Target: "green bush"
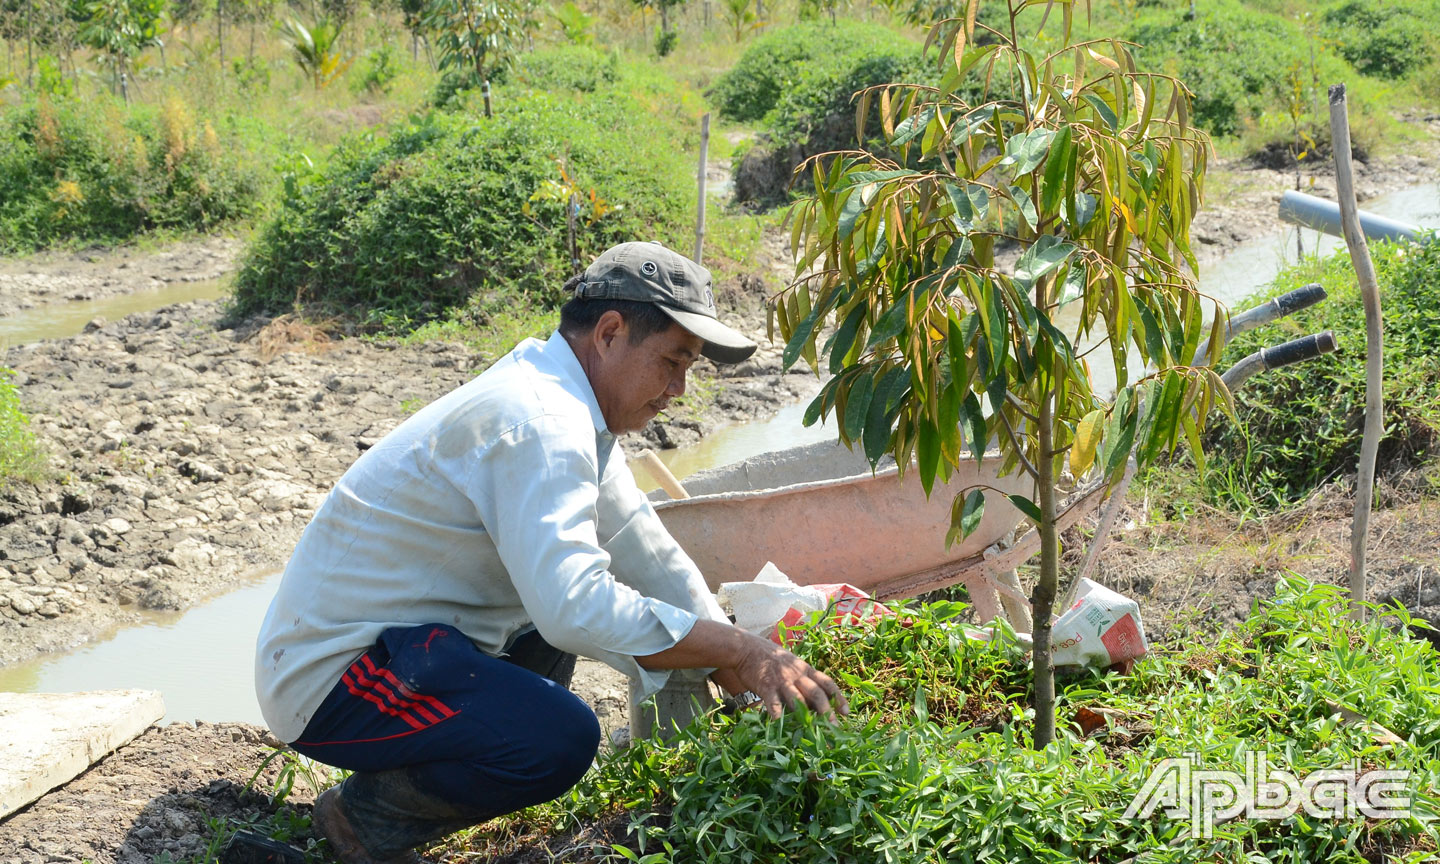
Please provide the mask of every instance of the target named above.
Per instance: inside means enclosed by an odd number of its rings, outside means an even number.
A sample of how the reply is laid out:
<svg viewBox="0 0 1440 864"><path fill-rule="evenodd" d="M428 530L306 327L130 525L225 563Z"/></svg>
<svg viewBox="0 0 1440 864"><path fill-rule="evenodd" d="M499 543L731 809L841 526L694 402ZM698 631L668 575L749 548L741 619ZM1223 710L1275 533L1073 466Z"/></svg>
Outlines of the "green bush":
<svg viewBox="0 0 1440 864"><path fill-rule="evenodd" d="M566 247L565 200L573 189L582 204L578 232L581 261L622 239L655 239L675 243L685 236L693 213L692 167L681 146L685 139L674 105L652 105L617 88L582 98L509 90L497 93L495 117L488 120L469 111L433 112L392 131L387 140L368 133L339 145L322 176L293 178L275 215L260 231L244 257L234 300L237 312L283 312L298 304L317 314L341 315L372 328L403 331L466 308L479 320L525 293L541 305L558 300L558 289L574 271ZM644 130L644 134L615 135L621 124Z"/></svg>
<svg viewBox="0 0 1440 864"><path fill-rule="evenodd" d="M1310 60L1313 46L1320 86L1354 77L1343 61L1329 53L1323 41L1307 36L1298 24L1282 16L1253 11L1232 0L1212 0L1198 5L1198 14L1192 21L1176 7L1141 15L1128 29L1124 37L1139 44L1135 59L1144 67L1160 69L1181 79L1194 93L1193 121L1216 136L1238 135L1248 123L1260 122L1267 114L1284 116L1298 77L1307 94L1312 83ZM1309 118L1311 123L1324 123L1326 118Z"/></svg>
<svg viewBox="0 0 1440 864"><path fill-rule="evenodd" d="M28 418L21 409L18 391L10 379L13 375L12 370L0 366L0 489L18 480L36 482L44 472L45 457L29 426Z"/></svg>
<svg viewBox="0 0 1440 864"><path fill-rule="evenodd" d="M1323 12L1325 35L1337 45L1339 52L1361 73L1387 79L1402 78L1429 63L1440 45L1434 29L1440 18L1440 2L1425 0L1405 2L1387 2L1383 0L1350 0Z"/></svg>
<svg viewBox="0 0 1440 864"><path fill-rule="evenodd" d="M1205 485L1212 498L1223 503L1240 493L1262 510L1300 502L1323 482L1354 473L1361 443L1365 402L1365 322L1362 301L1348 255L1343 249L1328 258L1291 269L1276 278L1269 297L1317 280L1329 290L1329 300L1284 320L1236 337L1220 365L1226 366L1267 345L1307 333L1333 328L1340 345L1340 353L1254 376L1235 396L1242 427L1221 423L1209 448L1213 453ZM1433 458L1440 443L1440 401L1434 393L1440 362L1440 241L1426 244L1377 244L1370 247L1381 287L1384 322L1384 435L1379 452L1379 471L1411 468Z"/></svg>
<svg viewBox="0 0 1440 864"><path fill-rule="evenodd" d="M560 92L593 92L613 84L620 78L619 54L604 53L588 46L574 45L562 45L527 53L517 60L513 76L517 83L538 89Z"/></svg>
<svg viewBox="0 0 1440 864"><path fill-rule="evenodd" d="M965 639L956 623L959 604L937 603L870 626L809 630L797 651L836 678L851 695L852 715L832 725L808 713L771 720L757 711L702 716L669 745L645 739L603 757L577 788L555 802L481 828L468 842L484 854L506 850L527 861L504 832L527 833L536 850L555 840L543 827L623 843L629 862L844 862L1305 861L1421 860L1434 846L1436 829L1425 821L1440 805L1433 783L1440 750L1440 709L1431 695L1440 682L1436 651L1428 642L1406 638L1404 614L1372 615L1364 625L1347 619L1339 589L1289 580L1239 630L1212 643L1156 648L1128 675L1082 674L1061 689L1061 736L1043 752L1032 750L1023 702L1029 677L1028 658L1003 633L991 643ZM1190 821L1160 806L1142 817L1123 815L1162 760L1192 758L1199 769L1245 772L1248 752L1265 750L1270 770L1288 771L1300 782L1318 770L1349 769L1352 759L1413 772L1409 817L1367 820L1365 816L1235 820L1205 839L1189 833ZM1362 724L1338 724L1327 703L1354 706L1408 742L1377 757L1373 732Z"/></svg>
<svg viewBox="0 0 1440 864"><path fill-rule="evenodd" d="M170 98L161 106L126 106L104 97L89 105L43 97L0 116L0 253L15 254L66 241L117 242L154 228L206 231L255 212L263 185L239 133L239 122L229 117L195 116L179 98Z"/></svg>
<svg viewBox="0 0 1440 864"><path fill-rule="evenodd" d="M873 55L907 57L919 54L918 45L887 27L842 19L835 26L827 22L811 22L771 32L754 42L744 53L734 67L719 78L709 95L721 116L739 122L758 122L780 103L782 95L794 89L816 62L834 63L839 56L853 59Z"/></svg>

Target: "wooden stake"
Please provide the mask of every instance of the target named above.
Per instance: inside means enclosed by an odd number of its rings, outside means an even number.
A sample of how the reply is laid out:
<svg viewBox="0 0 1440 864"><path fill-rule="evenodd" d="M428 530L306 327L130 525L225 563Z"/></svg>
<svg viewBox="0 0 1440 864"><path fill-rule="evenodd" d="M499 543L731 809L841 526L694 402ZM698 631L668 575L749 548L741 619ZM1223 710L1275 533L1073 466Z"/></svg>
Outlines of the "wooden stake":
<svg viewBox="0 0 1440 864"><path fill-rule="evenodd" d="M1353 181L1350 133L1345 84L1337 84L1329 88L1330 123L1336 168L1337 196L1341 212L1341 225L1362 295L1366 319L1366 410L1363 436L1356 481L1356 495L1351 538L1352 556L1349 581L1353 620L1363 620L1366 612L1360 605L1367 597L1366 556L1369 518L1372 504L1376 457L1383 430L1383 324L1378 285L1367 243L1359 221Z"/></svg>
<svg viewBox="0 0 1440 864"><path fill-rule="evenodd" d="M482 83L482 91L484 107L484 113L486 118L492 118L491 92L490 83L486 78Z"/></svg>
<svg viewBox="0 0 1440 864"><path fill-rule="evenodd" d="M702 118L698 178L698 195L696 241L693 259L696 263L701 263L702 259L705 231L706 209L706 172L708 157L708 146L710 131L710 114L706 113Z"/></svg>

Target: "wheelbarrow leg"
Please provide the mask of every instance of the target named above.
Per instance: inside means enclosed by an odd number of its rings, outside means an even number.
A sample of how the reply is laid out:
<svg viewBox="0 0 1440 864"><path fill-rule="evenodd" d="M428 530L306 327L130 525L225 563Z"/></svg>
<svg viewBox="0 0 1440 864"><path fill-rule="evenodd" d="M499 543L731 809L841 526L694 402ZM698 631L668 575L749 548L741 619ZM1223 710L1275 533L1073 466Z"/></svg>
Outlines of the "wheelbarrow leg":
<svg viewBox="0 0 1440 864"><path fill-rule="evenodd" d="M1010 570L998 574L996 579L1002 586L1012 589L1013 593L1009 592L1000 593L1000 601L1014 630L1020 633L1033 633L1033 623L1030 603L1021 599L1024 592L1016 571Z"/></svg>
<svg viewBox="0 0 1440 864"><path fill-rule="evenodd" d="M712 707L716 702L707 678L690 676L678 671L672 673L665 687L654 695L653 702L645 701L638 680L630 679L630 727L632 739L648 738L657 732L665 739L672 737L677 729L687 727L692 720Z"/></svg>

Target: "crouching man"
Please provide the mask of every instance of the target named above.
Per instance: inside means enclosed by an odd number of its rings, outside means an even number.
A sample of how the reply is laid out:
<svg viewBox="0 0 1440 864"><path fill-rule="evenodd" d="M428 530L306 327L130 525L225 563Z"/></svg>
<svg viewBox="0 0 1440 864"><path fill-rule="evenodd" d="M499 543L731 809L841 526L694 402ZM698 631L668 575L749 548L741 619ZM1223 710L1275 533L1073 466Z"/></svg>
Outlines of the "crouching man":
<svg viewBox="0 0 1440 864"><path fill-rule="evenodd" d="M298 544L260 631L255 674L261 711L274 733L303 755L355 773L316 800L314 823L344 863L417 860L410 850L459 829L559 796L579 780L596 755L601 731L592 710L567 689L577 654L602 660L656 692L674 669L701 669L730 693L753 692L772 715L799 704L826 715L847 709L833 681L784 649L729 625L693 563L666 532L626 465L615 436L641 428L684 391L688 369L701 354L723 364L744 360L757 346L717 320L708 271L656 243L625 243L608 250L571 283L559 330L546 341L526 340L484 373L415 414L359 458L325 499Z"/></svg>

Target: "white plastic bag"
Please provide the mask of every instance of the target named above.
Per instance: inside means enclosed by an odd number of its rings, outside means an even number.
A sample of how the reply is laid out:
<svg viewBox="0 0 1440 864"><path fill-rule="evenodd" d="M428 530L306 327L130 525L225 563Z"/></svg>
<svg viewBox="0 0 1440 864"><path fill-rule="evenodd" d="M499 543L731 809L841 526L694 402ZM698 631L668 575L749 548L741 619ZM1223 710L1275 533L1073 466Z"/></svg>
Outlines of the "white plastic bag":
<svg viewBox="0 0 1440 864"><path fill-rule="evenodd" d="M825 609L828 601L824 592L816 588L797 585L771 562L767 562L752 582L723 583L716 594L722 608L734 615L736 625L746 631L769 638L780 620L793 608L802 614Z"/></svg>
<svg viewBox="0 0 1440 864"><path fill-rule="evenodd" d="M1081 665L1104 667L1119 664L1127 670L1134 660L1144 655L1148 648L1136 602L1089 579L1082 579L1076 589L1074 604L1056 620L1052 628L1053 661L1055 665Z"/></svg>

